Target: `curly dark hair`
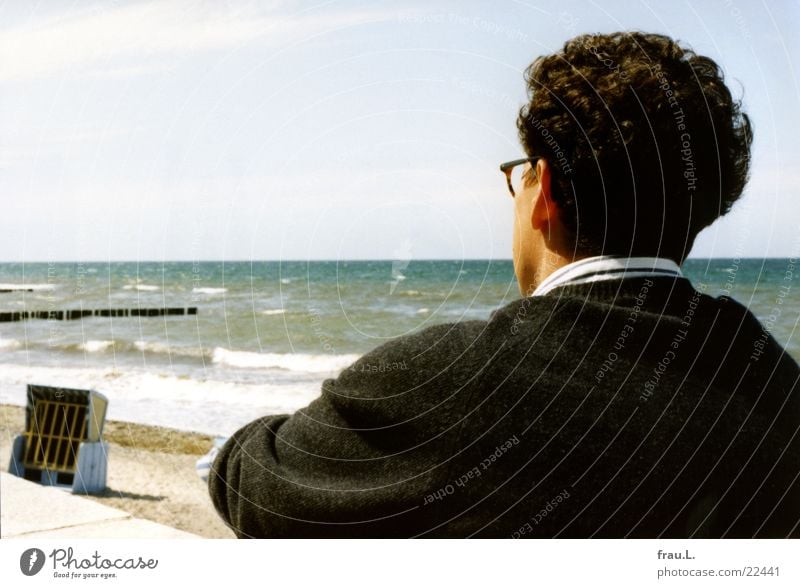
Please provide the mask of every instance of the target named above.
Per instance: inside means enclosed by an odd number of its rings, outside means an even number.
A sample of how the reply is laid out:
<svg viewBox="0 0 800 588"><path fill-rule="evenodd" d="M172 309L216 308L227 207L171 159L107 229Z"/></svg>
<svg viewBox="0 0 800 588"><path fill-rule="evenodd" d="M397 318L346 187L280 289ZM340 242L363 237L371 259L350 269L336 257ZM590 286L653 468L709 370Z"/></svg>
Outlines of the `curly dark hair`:
<svg viewBox="0 0 800 588"><path fill-rule="evenodd" d="M717 64L711 59L697 54L666 36L636 32L621 32L605 35L582 35L567 41L560 53L537 58L524 72L530 102L521 108L517 122L520 139L528 156L543 156L551 166L553 194L563 223L575 243L575 254L657 255L682 262L688 254L699 231L727 212L741 194L748 178L752 129L748 116L741 111L741 101L734 101Z"/></svg>

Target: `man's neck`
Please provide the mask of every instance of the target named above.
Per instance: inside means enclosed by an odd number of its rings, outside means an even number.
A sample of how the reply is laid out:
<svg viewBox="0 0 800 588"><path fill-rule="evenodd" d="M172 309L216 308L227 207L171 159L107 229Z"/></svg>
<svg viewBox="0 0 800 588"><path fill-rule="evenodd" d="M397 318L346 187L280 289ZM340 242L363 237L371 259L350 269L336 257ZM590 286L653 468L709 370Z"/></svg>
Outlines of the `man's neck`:
<svg viewBox="0 0 800 588"><path fill-rule="evenodd" d="M540 256L533 278L533 284L529 286L525 296L531 296L536 289L542 283L552 274L560 269L587 257L585 256L567 257L551 250L545 250L544 254Z"/></svg>

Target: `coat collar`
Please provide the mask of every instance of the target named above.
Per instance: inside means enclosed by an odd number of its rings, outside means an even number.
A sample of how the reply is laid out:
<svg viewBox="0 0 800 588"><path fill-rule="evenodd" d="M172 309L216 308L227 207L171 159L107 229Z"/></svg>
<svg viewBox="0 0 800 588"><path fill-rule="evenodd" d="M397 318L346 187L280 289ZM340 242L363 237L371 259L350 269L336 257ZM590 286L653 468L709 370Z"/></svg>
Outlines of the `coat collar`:
<svg viewBox="0 0 800 588"><path fill-rule="evenodd" d="M652 257L595 256L573 262L555 271L539 284L530 296L540 296L546 294L555 288L630 278L663 277L679 278L683 277L680 268L674 261L664 258Z"/></svg>

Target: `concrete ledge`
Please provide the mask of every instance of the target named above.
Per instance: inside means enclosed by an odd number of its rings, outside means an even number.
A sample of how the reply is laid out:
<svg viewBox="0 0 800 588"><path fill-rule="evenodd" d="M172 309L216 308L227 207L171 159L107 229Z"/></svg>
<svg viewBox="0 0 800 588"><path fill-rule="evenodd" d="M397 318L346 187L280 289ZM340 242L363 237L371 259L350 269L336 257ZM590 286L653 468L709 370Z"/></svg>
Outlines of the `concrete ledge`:
<svg viewBox="0 0 800 588"><path fill-rule="evenodd" d="M130 517L125 519L98 522L42 531L38 531L14 536L9 538L78 539L91 538L96 539L154 538L163 539L199 539L199 536L176 529L147 520Z"/></svg>
<svg viewBox="0 0 800 588"><path fill-rule="evenodd" d="M7 538L17 537L68 538L198 538L198 536L150 521L134 518L130 514L56 488L46 487L0 471L0 537Z"/></svg>

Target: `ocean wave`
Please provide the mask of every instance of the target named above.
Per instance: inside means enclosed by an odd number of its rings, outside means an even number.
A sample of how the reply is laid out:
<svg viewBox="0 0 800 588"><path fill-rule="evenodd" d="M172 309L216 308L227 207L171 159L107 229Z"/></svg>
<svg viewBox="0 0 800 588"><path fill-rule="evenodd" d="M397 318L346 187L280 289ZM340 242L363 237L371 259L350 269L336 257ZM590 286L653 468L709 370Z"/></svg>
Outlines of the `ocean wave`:
<svg viewBox="0 0 800 588"><path fill-rule="evenodd" d="M100 354L112 351L119 353L144 353L198 358L203 357L210 358L210 350L196 347L185 347L170 345L156 341L146 341L142 340L132 341L118 340L88 340L81 342L61 344L57 347L61 352L84 353L96 353ZM37 344L32 347L39 347Z"/></svg>
<svg viewBox="0 0 800 588"><path fill-rule="evenodd" d="M319 396L319 382L300 374L296 379L274 383L274 375L267 373L250 383L242 383L237 374L231 374L234 379L225 379L225 372L216 374L224 379L214 379L203 371L189 378L173 373L156 373L139 365L121 368L84 366L81 361L69 366L57 366L30 364L26 361L20 364L4 364L0 374L0 403L26 406L25 385L32 381L45 385L63 386L82 389L95 389L108 396L109 402L107 418L218 435L230 435L252 420L254 415L291 413L305 406Z"/></svg>
<svg viewBox="0 0 800 588"><path fill-rule="evenodd" d="M123 286L124 291L125 290L150 291L157 291L161 288L155 285L141 284L130 284Z"/></svg>
<svg viewBox="0 0 800 588"><path fill-rule="evenodd" d="M289 278L282 278L280 281L281 284L290 284L292 280Z"/></svg>
<svg viewBox="0 0 800 588"><path fill-rule="evenodd" d="M176 356L201 358L210 356L208 349L197 347L183 347L165 344L165 343L153 341L136 340L133 345L134 349L145 353L160 354Z"/></svg>
<svg viewBox="0 0 800 588"><path fill-rule="evenodd" d="M21 342L15 339L0 339L0 350L12 350L20 348L23 344Z"/></svg>
<svg viewBox="0 0 800 588"><path fill-rule="evenodd" d="M264 353L245 351L234 351L219 347L213 350L212 359L214 363L226 365L231 367L248 368L268 368L310 373L333 372L343 369L358 359L359 355L355 354L331 355Z"/></svg>
<svg viewBox="0 0 800 588"><path fill-rule="evenodd" d="M223 287L195 287L192 291L193 293L213 295L220 294L227 292L227 288Z"/></svg>
<svg viewBox="0 0 800 588"><path fill-rule="evenodd" d="M83 343L78 344L78 348L89 353L93 353L104 352L114 347L115 343L114 340L88 340Z"/></svg>
<svg viewBox="0 0 800 588"><path fill-rule="evenodd" d="M269 309L267 310L261 311L262 316L263 315L280 315L285 314L286 310L284 309Z"/></svg>
<svg viewBox="0 0 800 588"><path fill-rule="evenodd" d="M0 283L0 290L23 291L54 290L57 286L57 284L45 283L38 283L30 284L24 283L20 284L16 283Z"/></svg>
<svg viewBox="0 0 800 588"><path fill-rule="evenodd" d="M125 348L131 349L131 344L112 340L91 340L81 341L83 342L66 343L57 345L56 349L61 352L72 353L104 353L113 349L117 351L121 351ZM53 347L42 342L31 344L32 349L51 349Z"/></svg>

